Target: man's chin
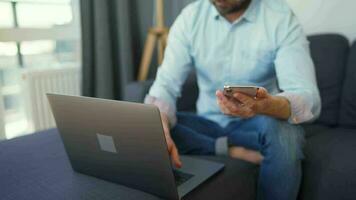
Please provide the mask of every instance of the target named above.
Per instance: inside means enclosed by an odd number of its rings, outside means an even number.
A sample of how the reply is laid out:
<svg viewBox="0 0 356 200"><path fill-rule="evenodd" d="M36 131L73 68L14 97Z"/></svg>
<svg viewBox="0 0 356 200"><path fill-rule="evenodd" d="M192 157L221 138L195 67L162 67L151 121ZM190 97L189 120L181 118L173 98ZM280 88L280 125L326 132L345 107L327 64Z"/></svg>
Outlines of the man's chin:
<svg viewBox="0 0 356 200"><path fill-rule="evenodd" d="M233 5L230 3L226 1L214 1L212 2L213 4L219 12L220 14L224 15L232 13L237 11L241 9L242 7L242 3L246 2L244 1L245 0L241 1L237 4Z"/></svg>
<svg viewBox="0 0 356 200"><path fill-rule="evenodd" d="M218 10L221 15L225 15L231 13L232 11L232 9L228 7L220 7L215 5L216 9Z"/></svg>

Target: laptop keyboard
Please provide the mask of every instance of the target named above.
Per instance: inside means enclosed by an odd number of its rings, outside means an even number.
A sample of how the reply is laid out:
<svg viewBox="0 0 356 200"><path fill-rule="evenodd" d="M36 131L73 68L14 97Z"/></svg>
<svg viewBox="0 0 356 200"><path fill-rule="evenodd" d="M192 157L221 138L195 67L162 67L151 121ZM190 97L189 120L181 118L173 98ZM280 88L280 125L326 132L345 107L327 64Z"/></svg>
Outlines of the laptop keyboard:
<svg viewBox="0 0 356 200"><path fill-rule="evenodd" d="M173 170L174 178L175 178L176 186L179 186L187 181L193 177L194 175L182 172L177 170Z"/></svg>

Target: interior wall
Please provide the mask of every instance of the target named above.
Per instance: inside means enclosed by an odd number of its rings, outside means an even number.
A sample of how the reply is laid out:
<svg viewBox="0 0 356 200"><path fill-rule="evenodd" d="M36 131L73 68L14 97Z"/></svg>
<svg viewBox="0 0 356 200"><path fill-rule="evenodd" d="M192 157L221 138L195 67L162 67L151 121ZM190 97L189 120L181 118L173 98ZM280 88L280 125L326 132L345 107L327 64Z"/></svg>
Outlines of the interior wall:
<svg viewBox="0 0 356 200"><path fill-rule="evenodd" d="M308 35L312 34L323 33L338 33L344 35L351 41L356 41L356 0L291 0L287 0L290 6L298 17L305 30Z"/></svg>
<svg viewBox="0 0 356 200"><path fill-rule="evenodd" d="M305 32L309 35L321 33L338 33L344 35L351 41L356 41L356 0L286 0L297 16L305 30ZM180 4L185 5L195 0L174 0L174 2L180 2Z"/></svg>

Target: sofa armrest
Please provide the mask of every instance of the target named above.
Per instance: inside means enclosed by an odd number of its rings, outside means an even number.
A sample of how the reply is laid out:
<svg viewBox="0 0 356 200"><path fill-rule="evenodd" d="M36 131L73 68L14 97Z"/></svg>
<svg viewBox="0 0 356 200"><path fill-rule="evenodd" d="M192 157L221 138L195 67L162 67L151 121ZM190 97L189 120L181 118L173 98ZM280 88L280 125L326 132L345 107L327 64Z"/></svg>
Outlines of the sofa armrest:
<svg viewBox="0 0 356 200"><path fill-rule="evenodd" d="M137 82L133 82L128 84L124 89L123 100L133 102L142 103L152 84L153 84L153 80L146 80L148 81Z"/></svg>

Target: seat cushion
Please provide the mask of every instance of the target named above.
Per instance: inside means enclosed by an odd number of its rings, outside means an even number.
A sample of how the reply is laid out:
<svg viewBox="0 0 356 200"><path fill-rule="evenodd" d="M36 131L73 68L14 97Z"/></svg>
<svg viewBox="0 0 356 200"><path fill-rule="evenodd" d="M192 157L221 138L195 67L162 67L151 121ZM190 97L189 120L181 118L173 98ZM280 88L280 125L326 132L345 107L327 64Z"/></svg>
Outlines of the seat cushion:
<svg viewBox="0 0 356 200"><path fill-rule="evenodd" d="M340 112L340 119L339 123L343 126L351 127L356 128L356 87L355 89L356 83L356 42L352 45L351 49L346 70L345 80L343 90L342 96L342 100Z"/></svg>
<svg viewBox="0 0 356 200"><path fill-rule="evenodd" d="M316 71L317 81L321 96L322 104L322 109L320 117L318 120L319 123L323 123L329 125L336 125L338 121L340 104L340 99L343 83L345 67L349 49L349 45L348 41L345 37L338 35L318 35L309 37L312 58L315 64Z"/></svg>
<svg viewBox="0 0 356 200"><path fill-rule="evenodd" d="M305 156L306 156L303 167L303 182L300 195L300 199L309 200L340 199L355 199L356 193L356 160L354 154L356 151L356 129L349 129L336 128L327 131L323 133L314 135L307 139L305 151Z"/></svg>
<svg viewBox="0 0 356 200"><path fill-rule="evenodd" d="M178 98L177 101L177 110L180 111L187 111L192 112L196 111L196 104L198 96L199 91L197 83L196 75L195 70L192 70L192 71L187 78L182 88L181 98Z"/></svg>
<svg viewBox="0 0 356 200"><path fill-rule="evenodd" d="M214 200L237 200L235 199L244 200L254 200L256 196L256 192L258 171L259 168L257 166L240 160L232 159L226 157L204 156L199 156L199 158L220 162L225 164L224 170L194 190L185 197L184 200Z"/></svg>

